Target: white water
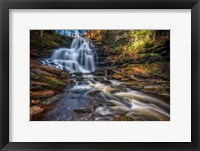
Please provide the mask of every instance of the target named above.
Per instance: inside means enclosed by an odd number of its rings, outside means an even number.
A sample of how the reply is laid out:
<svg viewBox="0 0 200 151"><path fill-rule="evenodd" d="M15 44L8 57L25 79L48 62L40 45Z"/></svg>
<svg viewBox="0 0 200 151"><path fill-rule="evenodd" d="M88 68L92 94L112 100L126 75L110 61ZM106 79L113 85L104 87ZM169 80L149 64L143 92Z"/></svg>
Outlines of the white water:
<svg viewBox="0 0 200 151"><path fill-rule="evenodd" d="M44 64L58 68L62 69L60 70L65 70L71 73L78 72L85 73L89 73L95 71L95 51L94 46L90 40L88 39L79 37L74 39L73 40L70 48L62 48L56 49L51 57L52 58L46 59L43 62Z"/></svg>
<svg viewBox="0 0 200 151"><path fill-rule="evenodd" d="M76 72L87 73L79 75L72 74L72 78L75 78L75 83L71 86L66 88L66 91L63 95L63 100L59 101L55 108L47 114L52 121L52 116L54 116L56 120L59 119L66 120L66 119L70 120L74 118L74 113L73 109L84 107L92 108L92 113L94 120L113 120L113 116L118 114L120 115L124 115L132 120L162 120L166 121L170 119L170 107L169 103L161 99L151 95L142 92L136 91L126 87L123 82L116 80L111 80L107 79L107 71L105 71L105 76L102 77L91 74L86 74L95 71L95 61L97 62L94 46L89 39L81 38L79 37L74 39L72 43L70 48L64 48L56 49L50 58L43 61L44 64L65 70L71 73L78 73ZM78 114L76 120L84 120L88 118L85 114L81 115ZM104 83L103 81L97 79L104 79ZM78 79L81 77L81 80Z"/></svg>
<svg viewBox="0 0 200 151"><path fill-rule="evenodd" d="M133 90L126 88L123 90L120 88L123 87L123 82L122 82L115 80L110 80L111 84L105 84L95 80L93 75L88 74L83 76L84 77L83 81L77 83L70 89L73 90L77 90L81 91L84 90L86 91L84 97L87 97L94 101L96 100L106 102L112 103L111 107L104 104L103 106L99 106L95 109L95 113L97 113L105 117L105 116L109 116L117 114L125 114L135 120L169 120L170 115L169 110L169 104L161 99L152 96L145 93ZM93 82L90 81L92 80Z"/></svg>

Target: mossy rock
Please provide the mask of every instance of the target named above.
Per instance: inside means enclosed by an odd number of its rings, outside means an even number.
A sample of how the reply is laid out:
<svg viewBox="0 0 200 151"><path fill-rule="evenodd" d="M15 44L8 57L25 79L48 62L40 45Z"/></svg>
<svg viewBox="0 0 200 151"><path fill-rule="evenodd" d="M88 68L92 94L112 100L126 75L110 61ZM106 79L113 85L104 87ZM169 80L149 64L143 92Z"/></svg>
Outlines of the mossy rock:
<svg viewBox="0 0 200 151"><path fill-rule="evenodd" d="M30 98L33 99L41 99L50 97L56 94L55 93L53 90L42 90L40 91L34 91L36 92L31 91L30 94Z"/></svg>
<svg viewBox="0 0 200 151"><path fill-rule="evenodd" d="M56 78L57 77L47 76L41 75L31 74L31 80L38 81L36 82L41 82L45 83L49 85L48 88L52 89L56 89L61 90L66 87L66 83L60 79Z"/></svg>
<svg viewBox="0 0 200 151"><path fill-rule="evenodd" d="M62 71L62 70L52 67L44 65L40 65L42 66L39 66L39 69L44 71L58 75L60 75Z"/></svg>
<svg viewBox="0 0 200 151"><path fill-rule="evenodd" d="M45 90L44 89L44 87L37 85L39 86L31 86L30 90L33 91Z"/></svg>
<svg viewBox="0 0 200 151"><path fill-rule="evenodd" d="M49 83L50 84L50 88L53 89L62 89L66 87L66 83L65 83L61 80L60 80L57 78L53 77L41 76L39 80L39 81Z"/></svg>
<svg viewBox="0 0 200 151"><path fill-rule="evenodd" d="M46 87L50 87L50 84L42 82L32 81L31 82L31 86L39 86Z"/></svg>
<svg viewBox="0 0 200 151"><path fill-rule="evenodd" d="M127 114L125 116L125 121L134 121L135 120L131 115Z"/></svg>
<svg viewBox="0 0 200 151"><path fill-rule="evenodd" d="M30 75L30 79L33 80L38 80L39 78L37 74L36 76L36 74L31 72Z"/></svg>
<svg viewBox="0 0 200 151"><path fill-rule="evenodd" d="M47 72L48 71L44 71L39 69L31 69L31 72L36 73L34 74L41 75L52 76L52 74Z"/></svg>
<svg viewBox="0 0 200 151"><path fill-rule="evenodd" d="M35 81L31 81L31 86L30 90L33 91L35 91L47 89L51 88L51 85L47 83Z"/></svg>
<svg viewBox="0 0 200 151"><path fill-rule="evenodd" d="M69 77L69 74L66 72L61 72L60 77L61 78L65 78Z"/></svg>

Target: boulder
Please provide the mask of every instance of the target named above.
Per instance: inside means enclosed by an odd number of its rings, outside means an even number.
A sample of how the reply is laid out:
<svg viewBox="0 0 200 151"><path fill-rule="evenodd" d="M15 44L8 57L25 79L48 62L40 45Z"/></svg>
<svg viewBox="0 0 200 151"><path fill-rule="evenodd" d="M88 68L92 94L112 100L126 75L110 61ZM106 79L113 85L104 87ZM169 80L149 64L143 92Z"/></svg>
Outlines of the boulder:
<svg viewBox="0 0 200 151"><path fill-rule="evenodd" d="M32 115L41 113L42 111L43 113L43 109L39 106L34 105L36 106L31 106L30 111L31 116Z"/></svg>
<svg viewBox="0 0 200 151"><path fill-rule="evenodd" d="M35 105L42 103L41 102L41 100L37 99L33 99L35 100L31 100L31 103Z"/></svg>

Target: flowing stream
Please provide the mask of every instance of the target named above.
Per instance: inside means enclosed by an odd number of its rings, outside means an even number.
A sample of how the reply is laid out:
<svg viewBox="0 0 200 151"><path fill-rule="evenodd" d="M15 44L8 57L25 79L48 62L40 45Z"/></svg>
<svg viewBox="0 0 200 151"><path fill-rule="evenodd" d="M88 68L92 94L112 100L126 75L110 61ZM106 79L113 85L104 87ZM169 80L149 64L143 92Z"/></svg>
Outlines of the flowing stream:
<svg viewBox="0 0 200 151"><path fill-rule="evenodd" d="M71 79L75 82L68 85L65 90L64 93L57 96L59 101L53 104L52 108L44 114L42 115L40 120L55 121L109 121L118 120L151 121L155 121L162 120L166 121L170 119L170 109L169 100L163 97L156 95L152 95L138 91L133 89L127 88L124 83L116 80L107 80L106 76L108 72L105 72L105 76L96 76L92 74L96 67L95 65L95 61L97 57L94 47L90 40L81 38L77 38L73 40L70 49L64 48L57 49L54 53L51 58L44 61L45 64L69 71L71 74Z"/></svg>
<svg viewBox="0 0 200 151"><path fill-rule="evenodd" d="M72 43L70 48L60 48L55 50L55 51L50 59L45 59L43 62L43 63L54 67L62 69L60 70L65 70L71 73L78 72L85 73L89 73L93 71L95 71L95 59L96 55L95 48L90 39L82 38L75 38Z"/></svg>

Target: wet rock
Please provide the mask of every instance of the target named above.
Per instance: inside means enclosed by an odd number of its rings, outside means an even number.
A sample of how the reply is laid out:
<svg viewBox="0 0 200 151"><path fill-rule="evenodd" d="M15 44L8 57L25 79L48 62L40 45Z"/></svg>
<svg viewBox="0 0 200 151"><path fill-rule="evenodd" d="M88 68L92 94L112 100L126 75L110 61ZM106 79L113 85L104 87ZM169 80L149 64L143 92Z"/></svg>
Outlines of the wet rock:
<svg viewBox="0 0 200 151"><path fill-rule="evenodd" d="M103 92L100 90L92 90L88 92L87 95L89 95L93 96L100 92Z"/></svg>
<svg viewBox="0 0 200 151"><path fill-rule="evenodd" d="M99 81L99 82L104 81L104 78L102 77L94 77L94 80Z"/></svg>
<svg viewBox="0 0 200 151"><path fill-rule="evenodd" d="M165 93L169 94L170 89L169 88L168 86L162 85L150 85L148 86L144 86L144 88L140 90L147 93L155 94L158 93Z"/></svg>
<svg viewBox="0 0 200 151"><path fill-rule="evenodd" d="M129 78L124 77L120 79L120 81L125 82L129 80Z"/></svg>
<svg viewBox="0 0 200 151"><path fill-rule="evenodd" d="M33 100L31 100L31 103L34 105L40 104L41 102L41 100L37 99Z"/></svg>
<svg viewBox="0 0 200 151"><path fill-rule="evenodd" d="M105 102L104 105L109 106L116 106L116 104L112 102Z"/></svg>
<svg viewBox="0 0 200 151"><path fill-rule="evenodd" d="M83 77L77 76L76 79L76 81L83 81Z"/></svg>
<svg viewBox="0 0 200 151"><path fill-rule="evenodd" d="M59 94L57 95L49 98L45 101L45 105L49 105L55 102L60 100L60 95Z"/></svg>
<svg viewBox="0 0 200 151"><path fill-rule="evenodd" d="M99 117L95 117L95 121L113 121L113 118L111 116L105 117L101 117L97 116Z"/></svg>
<svg viewBox="0 0 200 151"><path fill-rule="evenodd" d="M78 72L76 73L72 73L76 76L82 76L82 73Z"/></svg>
<svg viewBox="0 0 200 151"><path fill-rule="evenodd" d="M42 64L36 59L31 58L30 61L30 67L36 68Z"/></svg>
<svg viewBox="0 0 200 151"><path fill-rule="evenodd" d="M92 73L96 76L104 76L105 74L105 70L103 69L99 69L95 70L96 71Z"/></svg>
<svg viewBox="0 0 200 151"><path fill-rule="evenodd" d="M124 89L121 87L117 87L115 88L111 88L108 90L110 94L111 93L116 93L121 91L122 90Z"/></svg>
<svg viewBox="0 0 200 151"><path fill-rule="evenodd" d="M39 86L46 87L50 87L50 84L42 82L31 81L31 86Z"/></svg>
<svg viewBox="0 0 200 151"><path fill-rule="evenodd" d="M142 74L137 74L139 73L132 75L136 78L141 79L147 79L147 76L146 76Z"/></svg>
<svg viewBox="0 0 200 151"><path fill-rule="evenodd" d="M60 73L59 78L65 79L69 77L69 74L66 72L61 72L61 75Z"/></svg>
<svg viewBox="0 0 200 151"><path fill-rule="evenodd" d="M111 111L118 114L125 114L130 110L126 108L127 107L117 106L112 107L114 106L110 107L110 111Z"/></svg>
<svg viewBox="0 0 200 151"><path fill-rule="evenodd" d="M117 74L116 74L111 77L114 79L115 79L119 80L123 78L124 78L124 76Z"/></svg>
<svg viewBox="0 0 200 151"><path fill-rule="evenodd" d="M47 98L52 96L56 93L52 90L43 90L41 91L34 91L36 92L31 91L30 94L31 99L38 99Z"/></svg>
<svg viewBox="0 0 200 151"><path fill-rule="evenodd" d="M66 87L66 85L63 80L62 80L58 78L47 76L43 77L40 77L40 79L37 79L41 82L44 82L50 84L51 88L50 86L51 89L56 89L61 90Z"/></svg>
<svg viewBox="0 0 200 151"><path fill-rule="evenodd" d="M138 90L142 89L144 86L145 85L141 82L133 81L128 81L122 84L129 88L133 89Z"/></svg>
<svg viewBox="0 0 200 151"><path fill-rule="evenodd" d="M105 84L109 84L107 85L111 84L111 81L104 79L106 78L100 77L95 77L94 80L98 81Z"/></svg>
<svg viewBox="0 0 200 151"><path fill-rule="evenodd" d="M98 62L97 65L101 67L106 67L107 65L107 63L105 62Z"/></svg>
<svg viewBox="0 0 200 151"><path fill-rule="evenodd" d="M135 121L136 120L134 116L133 118L133 115L129 114L126 114L125 117L125 121Z"/></svg>
<svg viewBox="0 0 200 151"><path fill-rule="evenodd" d="M45 71L51 73L59 75L61 74L62 70L52 67L44 65L39 66L40 69Z"/></svg>
<svg viewBox="0 0 200 151"><path fill-rule="evenodd" d="M113 120L116 121L125 121L125 115L123 115L117 114L113 116Z"/></svg>
<svg viewBox="0 0 200 151"><path fill-rule="evenodd" d="M162 100L166 102L167 103L169 103L170 99L170 94L168 93L159 93L155 94L150 94L151 96Z"/></svg>
<svg viewBox="0 0 200 151"><path fill-rule="evenodd" d="M104 84L109 85L113 84L110 82L112 81L106 80L105 80L101 82Z"/></svg>
<svg viewBox="0 0 200 151"><path fill-rule="evenodd" d="M31 86L30 90L33 91L39 91L45 89L39 85L37 86Z"/></svg>
<svg viewBox="0 0 200 151"><path fill-rule="evenodd" d="M89 108L82 107L74 110L74 111L78 113L90 113L91 111L91 109Z"/></svg>
<svg viewBox="0 0 200 151"><path fill-rule="evenodd" d="M42 75L52 76L53 75L45 71L38 69L32 69L31 72L32 72L39 75L39 74Z"/></svg>
<svg viewBox="0 0 200 151"><path fill-rule="evenodd" d="M83 115L85 116L81 118L79 117L80 118L76 120L83 121L94 121L94 118L92 114L90 113L91 114L85 113L87 114L81 114L81 116Z"/></svg>
<svg viewBox="0 0 200 151"><path fill-rule="evenodd" d="M153 89L156 88L154 89L159 88L159 86L151 85L149 86L144 86L144 89Z"/></svg>
<svg viewBox="0 0 200 151"><path fill-rule="evenodd" d="M31 49L30 51L30 55L32 58L36 58L40 57L40 54L38 50L36 49Z"/></svg>
<svg viewBox="0 0 200 151"><path fill-rule="evenodd" d="M43 109L39 106L34 105L36 106L31 106L30 111L31 116L32 115L41 113L42 111L43 113Z"/></svg>
<svg viewBox="0 0 200 151"><path fill-rule="evenodd" d="M36 52L32 52L30 53L31 57L35 58L34 57L36 58L40 56L41 55Z"/></svg>

